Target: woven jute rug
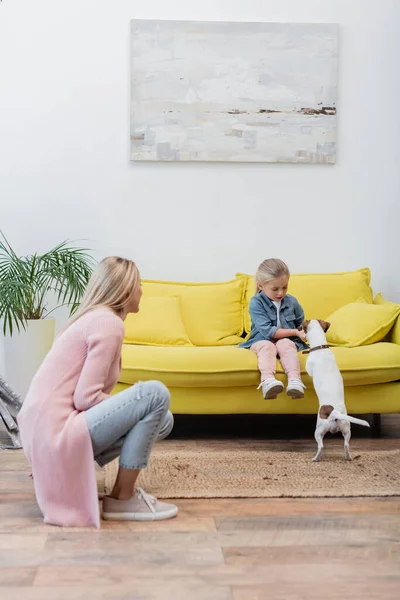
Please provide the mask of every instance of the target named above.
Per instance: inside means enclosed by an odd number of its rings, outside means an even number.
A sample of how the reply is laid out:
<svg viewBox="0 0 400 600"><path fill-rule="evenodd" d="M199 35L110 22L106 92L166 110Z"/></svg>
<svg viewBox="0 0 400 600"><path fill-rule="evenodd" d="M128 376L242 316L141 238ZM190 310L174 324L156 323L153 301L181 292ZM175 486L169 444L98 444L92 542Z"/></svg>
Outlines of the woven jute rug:
<svg viewBox="0 0 400 600"><path fill-rule="evenodd" d="M311 441L216 440L164 441L154 447L149 467L141 472L137 485L160 498L232 498L255 497L317 497L400 496L400 440L384 439L354 439L351 444L352 462L344 461L343 442L338 438L326 438L324 459L316 464L311 461L317 445ZM115 480L118 464L117 460L105 467L105 493L109 493Z"/></svg>

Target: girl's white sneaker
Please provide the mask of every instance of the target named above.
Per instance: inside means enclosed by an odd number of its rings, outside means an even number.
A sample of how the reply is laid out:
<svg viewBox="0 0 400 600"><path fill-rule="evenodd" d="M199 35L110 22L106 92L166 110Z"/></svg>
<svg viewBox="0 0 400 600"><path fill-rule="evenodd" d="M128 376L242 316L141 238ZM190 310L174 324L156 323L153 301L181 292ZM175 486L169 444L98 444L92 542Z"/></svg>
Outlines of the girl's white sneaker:
<svg viewBox="0 0 400 600"><path fill-rule="evenodd" d="M279 394L284 390L284 386L281 382L274 378L272 378L261 382L257 389L260 389L262 386L262 392L265 399L276 399Z"/></svg>
<svg viewBox="0 0 400 600"><path fill-rule="evenodd" d="M306 387L300 379L292 379L288 381L288 385L286 389L286 392L288 396L294 399L299 399L304 397L304 391Z"/></svg>

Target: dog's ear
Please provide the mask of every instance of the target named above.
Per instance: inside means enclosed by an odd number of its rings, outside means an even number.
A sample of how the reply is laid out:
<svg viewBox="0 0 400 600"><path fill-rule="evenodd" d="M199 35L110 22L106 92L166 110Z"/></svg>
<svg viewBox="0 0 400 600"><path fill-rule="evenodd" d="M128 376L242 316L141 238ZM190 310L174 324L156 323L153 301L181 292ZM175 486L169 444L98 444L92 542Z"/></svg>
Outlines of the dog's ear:
<svg viewBox="0 0 400 600"><path fill-rule="evenodd" d="M324 331L325 333L328 330L331 324L329 322L322 320L318 320L319 323Z"/></svg>
<svg viewBox="0 0 400 600"><path fill-rule="evenodd" d="M319 414L320 418L323 419L327 419L330 415L334 409L335 408L331 405L323 405L320 407Z"/></svg>
<svg viewBox="0 0 400 600"><path fill-rule="evenodd" d="M303 330L306 334L308 326L310 322L310 320L304 320L299 328L299 330Z"/></svg>

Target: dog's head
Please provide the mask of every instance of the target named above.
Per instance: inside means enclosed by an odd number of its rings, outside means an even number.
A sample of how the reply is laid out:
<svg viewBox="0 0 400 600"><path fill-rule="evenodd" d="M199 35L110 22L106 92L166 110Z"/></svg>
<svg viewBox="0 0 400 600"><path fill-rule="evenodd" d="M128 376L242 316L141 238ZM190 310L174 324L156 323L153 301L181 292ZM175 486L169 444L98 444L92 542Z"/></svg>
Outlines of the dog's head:
<svg viewBox="0 0 400 600"><path fill-rule="evenodd" d="M324 332L325 332L329 329L330 325L330 323L326 321L322 320L304 320L300 327L300 330L303 330L306 334L309 329L313 327L314 324L318 323Z"/></svg>
<svg viewBox="0 0 400 600"><path fill-rule="evenodd" d="M340 431L343 434L350 429L350 423L361 425L368 427L370 426L368 422L342 413L336 409L331 405L322 405L319 410L318 415L320 423L324 430L324 434L329 432L333 434Z"/></svg>

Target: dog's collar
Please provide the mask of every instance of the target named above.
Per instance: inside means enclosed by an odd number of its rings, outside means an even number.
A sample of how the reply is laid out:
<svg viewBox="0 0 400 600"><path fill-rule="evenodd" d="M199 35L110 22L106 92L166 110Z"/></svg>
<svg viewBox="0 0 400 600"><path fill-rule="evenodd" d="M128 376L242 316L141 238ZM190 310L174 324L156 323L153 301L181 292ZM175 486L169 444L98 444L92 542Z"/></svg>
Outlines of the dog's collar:
<svg viewBox="0 0 400 600"><path fill-rule="evenodd" d="M327 345L321 345L311 348L308 349L303 351L302 354L308 354L315 351L325 349L329 349L330 347L330 346L326 344Z"/></svg>

